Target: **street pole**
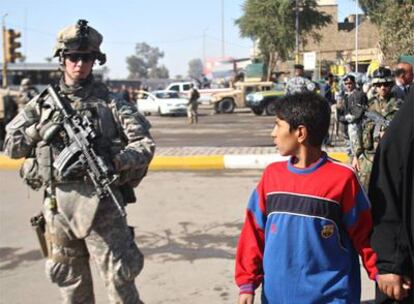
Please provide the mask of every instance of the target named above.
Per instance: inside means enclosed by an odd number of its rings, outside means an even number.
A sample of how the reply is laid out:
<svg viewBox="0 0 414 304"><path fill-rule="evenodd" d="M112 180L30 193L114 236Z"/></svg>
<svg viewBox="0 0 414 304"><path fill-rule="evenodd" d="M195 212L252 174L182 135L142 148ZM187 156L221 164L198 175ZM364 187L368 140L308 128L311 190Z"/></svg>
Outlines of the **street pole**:
<svg viewBox="0 0 414 304"><path fill-rule="evenodd" d="M6 39L6 33L5 18L7 15L7 13L3 15L2 20L2 27L3 45L3 59L2 78L2 85L5 89L7 86L7 57L6 52L7 54Z"/></svg>
<svg viewBox="0 0 414 304"><path fill-rule="evenodd" d="M358 36L359 23L358 20L358 6L359 8L358 2L360 1L356 0L355 13L355 72L358 73Z"/></svg>
<svg viewBox="0 0 414 304"><path fill-rule="evenodd" d="M225 49L224 42L225 44L224 29L224 0L221 0L221 26L222 44L222 48L221 52L222 58L223 60L225 56Z"/></svg>
<svg viewBox="0 0 414 304"><path fill-rule="evenodd" d="M202 50L203 66L205 66L206 62L206 32L208 28L205 28L203 31L202 40L203 38L202 43Z"/></svg>
<svg viewBox="0 0 414 304"><path fill-rule="evenodd" d="M298 64L299 64L299 0L296 0L295 3L295 13L296 17L295 24L296 34L295 53L295 63Z"/></svg>

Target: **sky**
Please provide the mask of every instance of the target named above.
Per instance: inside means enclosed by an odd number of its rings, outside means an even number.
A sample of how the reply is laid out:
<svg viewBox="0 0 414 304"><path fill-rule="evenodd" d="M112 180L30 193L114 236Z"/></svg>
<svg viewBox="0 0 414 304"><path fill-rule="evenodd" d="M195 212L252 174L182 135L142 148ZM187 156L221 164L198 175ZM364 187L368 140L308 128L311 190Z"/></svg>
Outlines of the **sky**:
<svg viewBox="0 0 414 304"><path fill-rule="evenodd" d="M0 0L0 13L7 28L14 28L22 33L20 40L22 44L21 52L27 57L26 62L31 63L46 62L45 58L51 56L57 32L65 26L76 23L77 19L85 19L89 21L89 25L98 30L104 37L101 49L107 56L107 61L105 65L109 70L109 78L114 79L126 78L128 74L126 62L126 57L133 55L136 43L145 42L154 47L158 47L166 55L159 61L169 69L171 79L177 75L187 75L188 69L188 63L191 59L207 57L219 57L222 53L222 28L224 28L224 55L236 58L247 58L254 43L249 39L240 38L239 29L233 22L242 15L242 5L245 0L119 0L115 1L103 0L73 0L69 1L49 0L34 1L30 0ZM337 0L338 8L338 20L343 21L346 16L355 12L355 0ZM222 26L222 15L224 21Z"/></svg>

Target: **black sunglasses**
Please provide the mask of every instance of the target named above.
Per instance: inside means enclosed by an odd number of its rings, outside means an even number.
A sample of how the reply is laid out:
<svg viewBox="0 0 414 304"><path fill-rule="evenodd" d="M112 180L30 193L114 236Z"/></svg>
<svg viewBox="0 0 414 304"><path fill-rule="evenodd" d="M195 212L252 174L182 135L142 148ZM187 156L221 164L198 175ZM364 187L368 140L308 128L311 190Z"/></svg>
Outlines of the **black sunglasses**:
<svg viewBox="0 0 414 304"><path fill-rule="evenodd" d="M392 83L378 83L373 85L376 87L382 87L382 86L386 87L390 87L394 84Z"/></svg>
<svg viewBox="0 0 414 304"><path fill-rule="evenodd" d="M89 53L69 53L71 54L66 54L65 57L66 58L73 63L75 63L79 61L86 62L90 62L95 60L96 58L93 54Z"/></svg>

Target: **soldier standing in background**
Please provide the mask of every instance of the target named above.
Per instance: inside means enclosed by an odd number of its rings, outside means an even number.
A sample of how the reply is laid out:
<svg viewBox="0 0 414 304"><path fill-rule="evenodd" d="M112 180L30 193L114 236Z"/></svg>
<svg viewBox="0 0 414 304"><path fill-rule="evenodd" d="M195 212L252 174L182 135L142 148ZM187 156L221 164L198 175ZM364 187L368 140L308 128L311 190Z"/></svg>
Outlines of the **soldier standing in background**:
<svg viewBox="0 0 414 304"><path fill-rule="evenodd" d="M39 92L34 86L33 87L29 78L23 78L20 84L19 95L17 99L18 108L18 112L20 112L28 102L34 98Z"/></svg>
<svg viewBox="0 0 414 304"><path fill-rule="evenodd" d="M367 103L367 99L364 93L356 88L356 81L354 76L350 75L344 77L344 84L345 88L344 99L344 118L347 123L347 127L350 145L350 152L353 157L355 154L355 147L359 146L360 134L361 129L360 125Z"/></svg>
<svg viewBox="0 0 414 304"><path fill-rule="evenodd" d="M356 151L352 161L352 165L359 174L361 182L367 191L375 152L379 142L387 127L400 107L403 101L397 98L390 92L394 84L394 78L390 69L381 67L373 72L373 76L372 85L376 88L376 94L368 102L366 113L374 113L379 115L376 121L372 118L368 118L366 114L363 122L359 125L360 131L357 133L361 135L361 140L356 141L357 145L354 149ZM384 120L380 121L382 117Z"/></svg>
<svg viewBox="0 0 414 304"><path fill-rule="evenodd" d="M58 96L69 104L83 118L87 117L91 121L97 135L91 143L99 157L105 161L114 173L119 177L111 187L114 195L122 206L116 207L114 200L109 197L99 198L96 194L97 190L83 166L75 167L61 173L52 166L63 150L71 144L68 140L68 134L62 130L54 133L63 113L56 108L49 90L33 98L6 128L5 153L12 158L26 158L21 170L22 178L34 189L44 188L43 214L35 219L40 223L43 216L45 223L45 235L47 246L46 275L51 281L59 286L64 303L95 303L89 259L93 259L104 280L110 303L125 303L132 304L141 303L134 281L143 266L143 256L135 243L133 229L127 225L125 214L119 209L135 201L133 187L137 185L145 175L156 148L149 132L150 124L137 110L134 106L124 100L113 98L104 84L95 81L92 72L92 68L96 60L101 64L105 64L106 56L101 52L100 47L103 37L84 20L79 20L76 25L68 26L58 33L54 57L58 57L63 76L56 91Z"/></svg>
<svg viewBox="0 0 414 304"><path fill-rule="evenodd" d="M188 123L191 124L197 124L198 122L198 100L200 96L199 92L198 92L197 88L193 87L190 92L190 95L187 109Z"/></svg>
<svg viewBox="0 0 414 304"><path fill-rule="evenodd" d="M295 76L290 79L287 83L286 88L286 94L289 95L297 93L302 93L308 91L314 91L315 89L315 84L305 77L303 76L304 74L304 66L300 64L295 64L294 66Z"/></svg>

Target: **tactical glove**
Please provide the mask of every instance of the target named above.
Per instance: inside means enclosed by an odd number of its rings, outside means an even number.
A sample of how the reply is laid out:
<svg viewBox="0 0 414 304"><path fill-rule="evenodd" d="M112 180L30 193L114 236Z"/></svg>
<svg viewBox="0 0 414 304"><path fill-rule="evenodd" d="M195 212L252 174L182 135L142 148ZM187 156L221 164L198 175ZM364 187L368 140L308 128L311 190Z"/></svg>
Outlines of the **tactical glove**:
<svg viewBox="0 0 414 304"><path fill-rule="evenodd" d="M346 116L345 114L345 119L348 123L352 123L354 121L355 117L355 116L351 114L347 114Z"/></svg>

